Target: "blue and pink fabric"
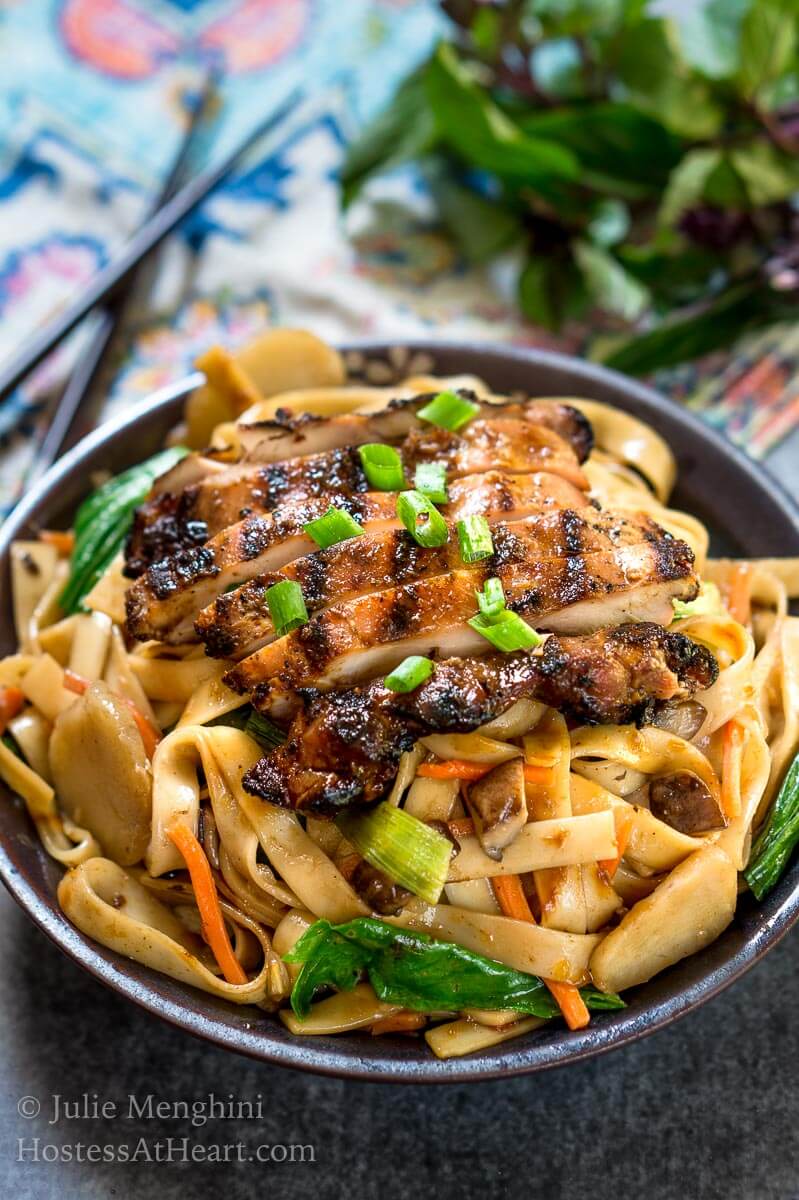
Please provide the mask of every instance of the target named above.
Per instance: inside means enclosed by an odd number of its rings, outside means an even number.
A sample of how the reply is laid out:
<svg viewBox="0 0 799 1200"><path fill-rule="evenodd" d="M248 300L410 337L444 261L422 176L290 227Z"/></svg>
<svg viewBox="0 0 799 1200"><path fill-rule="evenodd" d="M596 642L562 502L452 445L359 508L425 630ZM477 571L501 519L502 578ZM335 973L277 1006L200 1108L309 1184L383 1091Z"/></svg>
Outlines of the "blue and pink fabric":
<svg viewBox="0 0 799 1200"><path fill-rule="evenodd" d="M217 70L221 105L207 149L207 161L224 153L299 84L305 97L292 118L193 216L159 254L154 282L132 305L119 361L104 404L107 413L186 373L196 353L214 341L239 344L267 322L308 326L330 339L375 335L399 339L414 335L552 345L553 340L520 320L514 309L507 262L490 271L469 269L434 222L426 192L411 173L377 182L342 223L335 177L348 138L390 95L397 80L428 52L445 25L433 0L3 0L0 17L0 360L9 354L104 264L141 220L173 158L202 69ZM671 374L665 383L758 454L799 422L799 337L779 329L751 340L736 355ZM81 338L79 334L0 409L0 507L7 508L20 492L46 399L61 384Z"/></svg>

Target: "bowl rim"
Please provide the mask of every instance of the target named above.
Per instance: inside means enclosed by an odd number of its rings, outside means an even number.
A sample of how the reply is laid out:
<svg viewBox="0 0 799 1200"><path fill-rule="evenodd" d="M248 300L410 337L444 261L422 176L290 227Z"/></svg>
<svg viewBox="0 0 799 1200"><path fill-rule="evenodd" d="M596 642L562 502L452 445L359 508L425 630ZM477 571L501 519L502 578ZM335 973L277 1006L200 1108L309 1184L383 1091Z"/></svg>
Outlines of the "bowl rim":
<svg viewBox="0 0 799 1200"><path fill-rule="evenodd" d="M89 974L150 1013L203 1040L262 1061L329 1076L380 1082L442 1083L489 1080L534 1072L585 1060L654 1033L711 999L740 977L777 944L799 918L799 862L758 909L767 910L760 929L746 937L742 946L676 994L644 1006L606 1014L578 1033L558 1030L549 1036L507 1044L516 1048L497 1057L498 1046L479 1057L437 1060L425 1045L422 1056L387 1056L360 1032L360 1052L347 1053L314 1044L314 1038L275 1036L270 1027L233 1022L234 1005L219 1011L202 1012L205 994L175 983L183 995L175 1000L157 987L155 972L146 972L146 980L133 977L129 961L83 936L61 913L53 896L45 899L13 862L4 838L0 840L0 877L13 898L50 939ZM720 443L723 456L770 498L799 536L799 509L782 486L772 476L693 413L667 400L649 387L616 372L564 354L523 347L412 338L349 340L341 349L376 356L400 345L412 352L458 354L500 367L507 362L564 372L590 388L605 387L617 393L619 408L630 398L652 413L667 409L701 444ZM95 452L111 444L145 418L177 402L204 381L201 373L194 373L159 390L90 433L51 468L15 508L0 529L0 565L7 560L10 544L35 514L44 496L68 478Z"/></svg>

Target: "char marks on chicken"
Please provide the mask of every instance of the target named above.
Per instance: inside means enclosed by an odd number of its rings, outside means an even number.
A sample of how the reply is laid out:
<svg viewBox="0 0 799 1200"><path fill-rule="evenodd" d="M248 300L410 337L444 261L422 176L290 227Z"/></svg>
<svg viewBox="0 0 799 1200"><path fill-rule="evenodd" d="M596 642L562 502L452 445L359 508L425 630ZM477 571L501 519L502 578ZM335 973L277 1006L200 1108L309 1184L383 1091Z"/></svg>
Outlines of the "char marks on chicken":
<svg viewBox="0 0 799 1200"><path fill-rule="evenodd" d="M241 587L222 595L199 614L195 627L209 654L216 657L240 659L254 653L274 639L274 631L264 599L265 589L285 578L299 583L310 614L366 595L455 571L468 570L475 572L475 587L486 574L495 573L508 584L519 567L533 557L548 560L578 555L612 554L621 548L642 544L662 550L659 573L663 579L669 569L675 578L690 576L691 560L683 543L675 540L645 514L614 515L587 506L580 509L566 507L542 511L512 522L500 522L493 527L493 557L473 565L463 563L454 530L445 546L422 548L404 529L366 534L290 562L277 573L261 575ZM579 562L569 568L575 579Z"/></svg>
<svg viewBox="0 0 799 1200"><path fill-rule="evenodd" d="M367 442L405 438L398 446L409 480L420 462L444 461L451 479L498 468L513 473L545 471L561 476L583 490L587 485L579 466L592 448L591 425L574 406L556 401L480 405L480 417L456 435L420 422L415 413L431 397L425 396L397 403L387 414L348 414L330 418L286 416L242 430L258 429L263 436L241 462L227 466L195 454L176 478L191 480L189 486L158 486L157 492L136 514L127 547L126 575L135 579L152 563L198 544L248 515L267 513L292 500L366 492L368 488L357 447Z"/></svg>
<svg viewBox="0 0 799 1200"><path fill-rule="evenodd" d="M132 635L141 639L153 638L173 644L195 640L194 622L200 612L231 586L238 586L266 572L276 572L293 561L318 549L304 530L305 524L322 516L331 504L344 509L370 533L400 528L395 493L369 492L355 495L330 495L285 503L273 513L249 517L227 527L201 547L187 549L151 566L129 589L126 599L128 628ZM445 513L453 521L477 512L492 522L565 507L580 508L590 504L586 495L560 476L541 473L507 475L497 471L452 481Z"/></svg>
<svg viewBox="0 0 799 1200"><path fill-rule="evenodd" d="M532 540L502 526L499 553L477 563L405 585L371 593L333 605L313 616L305 625L266 645L229 672L224 681L238 692L265 696L277 681L284 688L313 687L322 690L347 686L392 670L407 655L447 656L484 655L491 644L467 623L476 610L475 591L494 575L502 581L508 606L536 628L576 634L631 620L669 621L674 595L692 598L698 590L691 551L682 542L666 538L654 544L646 541L595 554L539 557ZM503 550L513 537L514 552L503 558Z"/></svg>
<svg viewBox="0 0 799 1200"><path fill-rule="evenodd" d="M190 456L158 483L138 515L128 544L127 572L138 576L126 596L128 629L133 637L177 644L202 639L209 654L235 661L225 680L264 712L293 719L287 742L248 771L244 786L267 801L312 812L329 813L346 804L371 802L386 793L402 753L427 733L472 731L527 696L551 705L578 721L620 723L656 718L660 708L710 686L718 672L712 653L668 629L675 599L691 600L699 588L691 549L642 512L607 513L590 497L582 466L593 444L590 425L578 410L564 401L480 402L477 414L457 433L423 422L417 414L430 395L392 402L384 411L326 417L277 414L273 420L238 427L243 458L225 464L212 454ZM418 464L437 463L446 468L448 501L440 506L450 534L445 546L422 548L398 520L396 492L370 491L357 448L370 441L395 445L409 482ZM500 579L508 609L549 635L539 650L501 654L468 622L477 610L476 593L490 577ZM280 580L300 584L309 621L277 638L264 593ZM334 505L360 523L364 533L320 551L305 529ZM380 678L410 654L425 654L437 663L430 679L409 694L387 690ZM473 514L484 516L492 528L492 554L472 564L462 561L456 523Z"/></svg>
<svg viewBox="0 0 799 1200"><path fill-rule="evenodd" d="M434 398L435 392L408 398L395 398L379 411L368 413L351 413L328 416L309 414L296 415L280 409L271 420L239 425L239 437L247 459L254 462L275 462L303 455L322 453L332 449L375 442L397 443L415 430L431 427L418 419L417 412ZM590 423L580 410L563 400L482 400L467 389L457 389L457 395L479 405L478 418L490 418L498 414L525 419L548 428L570 444L580 463L586 460L593 446L593 433Z"/></svg>
<svg viewBox="0 0 799 1200"><path fill-rule="evenodd" d="M542 701L580 722L623 724L648 720L659 703L689 696L712 685L719 671L712 653L685 636L649 622L623 626L582 637L549 636L538 653L491 654L481 659L457 658L441 661L428 681L410 693L393 693L380 681L323 695L313 690L300 694L301 707L294 717L285 743L260 761L244 775L244 789L272 803L314 813L330 814L348 805L369 803L381 797L390 785L402 753L422 737L436 732L469 732L501 715L522 697Z"/></svg>

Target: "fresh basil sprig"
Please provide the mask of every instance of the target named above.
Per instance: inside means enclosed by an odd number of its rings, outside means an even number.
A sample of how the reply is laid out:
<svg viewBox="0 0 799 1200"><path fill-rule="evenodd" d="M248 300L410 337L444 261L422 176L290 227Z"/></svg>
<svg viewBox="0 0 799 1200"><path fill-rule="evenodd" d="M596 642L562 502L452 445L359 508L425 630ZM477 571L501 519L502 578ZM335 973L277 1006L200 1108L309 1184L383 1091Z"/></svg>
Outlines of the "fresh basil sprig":
<svg viewBox="0 0 799 1200"><path fill-rule="evenodd" d="M682 362L732 343L743 331L789 317L799 298L795 205L799 189L799 126L795 82L799 74L799 8L782 0L697 0L675 18L660 16L654 1L561 0L534 4L521 0L489 5L477 0L444 0L454 31L400 86L394 100L352 145L342 171L343 201L348 205L371 176L413 160L427 178L442 223L467 258L480 263L513 244L522 250L518 304L528 318L553 330L576 318L600 333L592 352L620 369L638 374Z"/></svg>

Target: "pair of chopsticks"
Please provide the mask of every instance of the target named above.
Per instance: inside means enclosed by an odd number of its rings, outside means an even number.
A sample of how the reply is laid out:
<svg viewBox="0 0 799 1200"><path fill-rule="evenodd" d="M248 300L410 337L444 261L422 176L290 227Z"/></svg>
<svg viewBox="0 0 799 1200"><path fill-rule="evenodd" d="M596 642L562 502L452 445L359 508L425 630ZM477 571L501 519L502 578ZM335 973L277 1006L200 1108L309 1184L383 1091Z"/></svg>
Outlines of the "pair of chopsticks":
<svg viewBox="0 0 799 1200"><path fill-rule="evenodd" d="M207 77L199 102L194 105L182 144L152 214L114 260L94 276L80 297L33 336L7 366L0 368L0 401L4 400L45 357L82 321L96 308L105 306L92 337L57 405L26 482L26 486L52 464L64 442L83 398L96 374L115 328L115 315L124 290L143 261L224 179L254 145L274 129L291 113L301 96L296 88L275 112L258 125L222 160L181 185L194 136L209 107L213 88L212 79Z"/></svg>

